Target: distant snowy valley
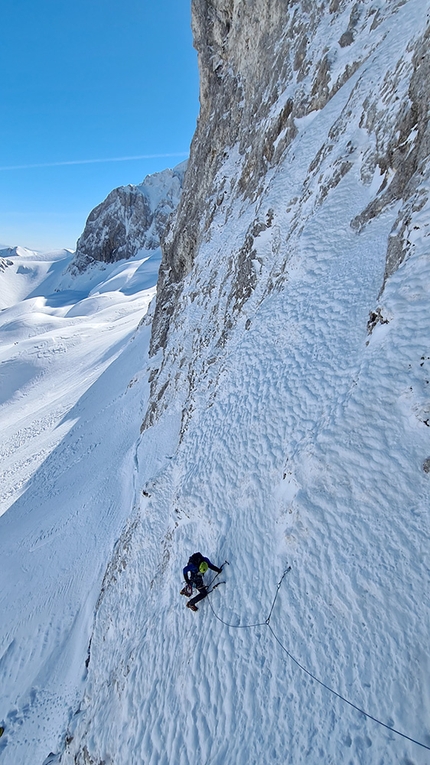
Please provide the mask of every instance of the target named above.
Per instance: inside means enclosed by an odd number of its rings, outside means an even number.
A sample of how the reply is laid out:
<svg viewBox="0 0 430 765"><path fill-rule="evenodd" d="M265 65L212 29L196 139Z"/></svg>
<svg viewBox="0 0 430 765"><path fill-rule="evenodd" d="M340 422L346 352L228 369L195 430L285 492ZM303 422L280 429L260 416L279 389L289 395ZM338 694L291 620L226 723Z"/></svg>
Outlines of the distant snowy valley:
<svg viewBox="0 0 430 765"><path fill-rule="evenodd" d="M42 762L52 748L66 717L78 706L92 614L98 597L107 559L133 504L133 450L143 415L146 400L137 382L144 372L150 327L138 327L155 293L154 278L158 265L145 258L95 268L74 281L72 290L66 270L73 256L66 251L42 255L21 249L9 256L1 284L0 415L2 424L0 446L2 472L0 504L2 514L2 605L1 712L5 734L0 740L0 750L7 761L9 744L13 763ZM18 735L25 729L25 741Z"/></svg>

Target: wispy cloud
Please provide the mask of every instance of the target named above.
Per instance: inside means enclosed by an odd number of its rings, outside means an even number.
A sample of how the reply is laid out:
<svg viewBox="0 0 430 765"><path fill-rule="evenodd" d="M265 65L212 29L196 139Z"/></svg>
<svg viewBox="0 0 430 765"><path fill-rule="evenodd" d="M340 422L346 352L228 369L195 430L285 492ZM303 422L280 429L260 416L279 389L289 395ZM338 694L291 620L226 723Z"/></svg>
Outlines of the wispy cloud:
<svg viewBox="0 0 430 765"><path fill-rule="evenodd" d="M181 157L188 157L188 152L178 152L176 153L148 154L144 155L118 157L110 158L75 160L30 164L4 166L0 166L0 171L20 170L24 170L36 168L44 168L64 166L80 165L115 162L121 162L151 159Z"/></svg>

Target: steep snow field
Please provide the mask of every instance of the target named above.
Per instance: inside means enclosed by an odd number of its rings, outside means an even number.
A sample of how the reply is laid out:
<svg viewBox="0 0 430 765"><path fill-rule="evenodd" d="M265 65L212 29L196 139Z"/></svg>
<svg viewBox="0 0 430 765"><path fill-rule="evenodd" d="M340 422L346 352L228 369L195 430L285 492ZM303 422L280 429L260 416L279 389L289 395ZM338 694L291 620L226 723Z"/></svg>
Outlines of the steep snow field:
<svg viewBox="0 0 430 765"><path fill-rule="evenodd" d="M73 256L68 252L41 254L19 249L0 278L0 296L3 308L0 314L0 448L2 471L1 490L1 584L0 717L6 733L0 740L0 759L17 764L41 763L56 745L68 719L80 702L92 617L109 555L133 504L134 445L145 407L145 387L137 386L149 339L149 327L137 328L155 292L154 286L148 289L142 261L128 262L94 270L74 280L74 291L68 289L70 278L65 270Z"/></svg>
<svg viewBox="0 0 430 765"><path fill-rule="evenodd" d="M424 3L411 0L378 29L379 42L367 59L359 55L368 38L356 39L357 60L365 61L323 108L297 123L298 133L281 163L263 179L257 201L226 197L212 212L211 224L175 307L165 350L148 361L149 323L138 326L153 293L135 260L73 277L64 273L70 254L20 254L1 274L2 450L1 584L0 723L6 728L0 743L1 765L290 765L427 765L430 761L430 597L430 344L429 176L422 175L422 207L411 210L408 257L382 288L388 240L401 204L387 205L360 230L350 224L376 197L382 181L376 161L373 179L365 175L376 140L361 120L363 104L379 96L387 72L410 70L414 39L422 33ZM182 567L196 549L225 566L219 587L192 614L180 596ZM255 285L237 312L237 260L250 231L254 231L252 245ZM158 420L139 434L148 401L148 382L159 370L160 404ZM224 179L239 177L243 159L234 148L225 152ZM392 114L386 107L387 123L408 93L401 77Z"/></svg>
<svg viewBox="0 0 430 765"><path fill-rule="evenodd" d="M430 451L430 432L423 419L429 404L429 261L425 241L417 241L416 254L394 275L384 296L384 313L390 320L366 336L368 307L374 304L383 270L383 241L389 220L379 220L358 243L351 228L335 229L341 200L349 197L346 179L306 235L307 269L299 251L289 264L290 288L263 299L248 330L239 327L230 339L227 351L209 367L206 393L201 389L187 401L194 413L179 444L181 408L171 407L156 426L145 432L138 449L138 483L145 492L118 546L98 608L85 699L68 732L72 740L61 763L189 764L197 759L204 763L366 763L429 763L429 752L371 721L310 680L281 649L264 623L286 566L293 566L281 585L270 624L277 637L296 660L334 690L382 722L430 746L429 639L429 477L421 468ZM219 564L228 559L224 583L209 597L217 615L233 627L218 622L207 601L192 615L179 595L182 567L195 549L200 549ZM177 337L185 338L200 318L191 310ZM255 622L264 624L252 629L234 629Z"/></svg>
<svg viewBox="0 0 430 765"><path fill-rule="evenodd" d="M150 361L163 396L158 420L142 436L137 451L137 480L142 491L109 568L95 619L85 696L69 727L62 765L188 765L197 761L209 765L273 763L351 765L428 765L430 759L429 610L429 474L423 469L430 454L429 203L414 213L410 226L414 246L409 257L388 282L381 298L388 239L400 206L388 206L359 232L350 223L374 200L382 181L377 165L373 178L363 180L375 137L361 126L362 104L377 99L388 69L411 67L411 40L422 32L422 2L402 6L394 21L379 28L380 45L321 111L298 123L299 132L281 163L264 180L256 202L226 196L212 213L211 224L175 308L165 352ZM197 548L219 564L228 559L224 583L191 614L179 594L182 567ZM251 230L256 281L250 295L236 315L233 304L240 301L240 251ZM244 158L231 149L220 172L220 181L240 177ZM286 652L315 677L382 724L370 719L310 678ZM370 313L381 316L371 334L366 330ZM397 102L408 97L403 79L398 83ZM429 200L429 177L422 177L423 198ZM268 629L265 622L277 591L277 597ZM423 744L414 743L388 729L393 728ZM287 565L292 568L277 589ZM387 124L395 117L386 109Z"/></svg>

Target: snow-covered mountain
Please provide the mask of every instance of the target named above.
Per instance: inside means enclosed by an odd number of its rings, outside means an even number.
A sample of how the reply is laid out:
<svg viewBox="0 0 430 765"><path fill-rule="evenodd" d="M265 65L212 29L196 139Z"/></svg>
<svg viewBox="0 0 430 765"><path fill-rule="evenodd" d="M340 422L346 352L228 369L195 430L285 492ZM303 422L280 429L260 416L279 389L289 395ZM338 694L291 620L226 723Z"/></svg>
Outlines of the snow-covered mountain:
<svg viewBox="0 0 430 765"><path fill-rule="evenodd" d="M71 273L75 275L85 270L96 262L110 263L139 256L146 252L150 255L160 248L160 241L164 238L169 221L179 202L187 162L183 162L177 167L147 176L141 184L115 188L107 198L92 211L88 217L84 231L77 243L76 254L70 266Z"/></svg>
<svg viewBox="0 0 430 765"><path fill-rule="evenodd" d="M16 382L4 411L18 430L3 449L6 456L25 445L26 480L0 520L3 569L0 674L4 709L0 756L5 765L186 765L197 760L212 765L302 764L428 765L430 744L429 632L430 328L428 0L332 0L325 2L193 0L193 26L201 73L201 112L175 222L164 240L155 311L137 326L150 297L136 281L132 296L120 290L129 261L112 264L119 276L93 285L81 304L67 279L95 279L95 271L62 275L56 285L56 303L40 294L6 308L11 341L2 351ZM197 549L224 567L221 585L192 614L179 594L182 568ZM29 425L39 380L42 414ZM58 418L38 432L59 396ZM31 457L43 443L45 460L31 469Z"/></svg>
<svg viewBox="0 0 430 765"><path fill-rule="evenodd" d="M4 272L6 268L13 265L13 261L11 259L12 256L17 256L30 254L32 252L26 248L20 247L19 246L11 247L4 245L0 245L0 272ZM12 299L9 296L8 300Z"/></svg>

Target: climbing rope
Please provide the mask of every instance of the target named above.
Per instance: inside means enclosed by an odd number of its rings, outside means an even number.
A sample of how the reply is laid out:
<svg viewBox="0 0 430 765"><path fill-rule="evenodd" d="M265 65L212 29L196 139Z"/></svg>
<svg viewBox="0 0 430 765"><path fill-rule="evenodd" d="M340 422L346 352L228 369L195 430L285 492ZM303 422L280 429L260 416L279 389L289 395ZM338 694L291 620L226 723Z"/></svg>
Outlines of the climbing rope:
<svg viewBox="0 0 430 765"><path fill-rule="evenodd" d="M332 694L369 719L398 735L411 742L430 751L430 747L423 743L409 736L368 713L333 689L317 677L305 667L292 655L281 641L274 631L270 623L273 612L281 585L286 575L291 569L290 565L284 572L277 585L277 589L268 616L265 621L248 624L231 624L222 619L215 611L209 598L209 605L216 619L226 626L237 629L248 629L258 627L267 626L273 637L280 647L293 662L305 673L312 679Z"/></svg>

